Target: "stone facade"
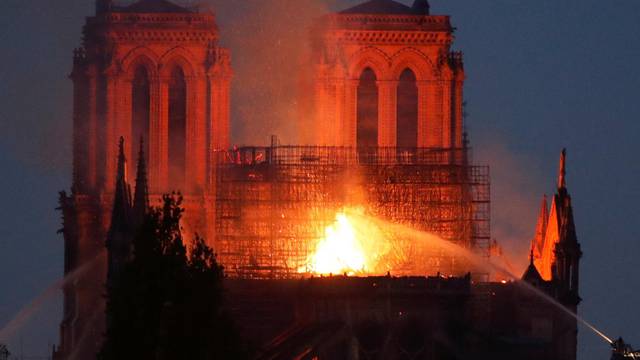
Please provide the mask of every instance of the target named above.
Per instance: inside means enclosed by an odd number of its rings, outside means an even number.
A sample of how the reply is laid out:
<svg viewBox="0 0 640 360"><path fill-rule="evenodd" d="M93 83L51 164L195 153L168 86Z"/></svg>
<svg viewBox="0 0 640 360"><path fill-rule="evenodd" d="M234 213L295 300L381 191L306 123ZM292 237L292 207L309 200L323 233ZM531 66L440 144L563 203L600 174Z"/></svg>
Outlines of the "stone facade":
<svg viewBox="0 0 640 360"><path fill-rule="evenodd" d="M373 0L350 9L323 17L318 21L313 30L313 47L315 66L315 123L318 127L316 142L321 145L344 146L354 147L358 145L359 104L364 100L358 96L361 77L366 70L371 70L375 76L377 91L377 146L388 147L398 146L398 97L399 85L403 72L410 71L413 76L413 86L417 88L417 116L411 120L417 122L417 141L414 147L451 148L461 148L463 143L462 92L465 78L461 53L451 52L454 31L448 16L429 15L428 6L421 6L419 0L412 8L387 0Z"/></svg>
<svg viewBox="0 0 640 360"><path fill-rule="evenodd" d="M83 45L74 51L74 64L71 78L74 84L73 134L73 181L71 194L62 193L60 201L62 209L65 241L65 274L70 275L90 264L91 269L77 274L77 279L66 286L60 346L55 357L63 360L69 357L88 358L98 350L104 327L104 287L107 269L105 242L111 219L117 171L118 139L124 138L124 156L136 161L141 138L148 156L149 200L155 205L163 193L179 191L184 195L187 214L184 225L190 234L197 232L212 239L206 219L213 219L214 204L210 199L212 191L213 151L229 148L230 83L232 75L229 50L218 46L218 30L213 13L181 7L163 0L140 0L128 6L117 6L107 0L98 0L95 15L88 18L83 30Z"/></svg>
<svg viewBox="0 0 640 360"><path fill-rule="evenodd" d="M372 348L357 343L373 339L355 334L356 327L376 319L375 331L389 324L403 325L407 311L415 313L419 324L432 332L421 342L433 352L416 358L458 358L439 337L443 331L447 341L464 332L464 350L471 354L518 354L517 358L575 359L577 324L556 308L521 291L519 285L471 281L471 277L409 277L297 279L274 275L277 266L273 240L280 236L281 253L294 254L303 250L296 241L311 228L300 207L312 207L313 220L336 215L328 206L347 203L366 191L342 194L334 181L319 181L313 174L341 174L341 180L364 168L375 176L363 176L362 189L379 191L380 215L401 213L425 225L448 222L444 232L467 247L480 247L478 239L489 239L489 174L469 165L463 125L463 88L465 77L461 53L451 52L454 30L447 16L430 15L427 0L416 0L412 7L389 0L374 0L319 19L312 29L315 119L313 147L230 148L230 52L218 45L218 31L213 14L179 6L165 0L139 0L128 6L117 6L110 0L97 0L97 14L87 19L82 47L74 52L73 182L70 194L60 193L65 243L65 274L74 281L66 282L60 344L53 359L92 359L100 347L105 328L104 289L109 269L118 268L127 259L114 250L118 245L125 255L133 221L124 213L157 204L162 194L178 190L184 195L184 236L200 233L214 247L233 279L226 282L237 319L257 346L264 346L266 358L335 358L332 354L346 354L354 358L372 353ZM575 231L570 197L565 185L563 153L558 189L549 215L544 207L532 250L532 262L523 279L575 312L579 303L578 288L580 248ZM132 197L127 181L126 158L138 163L148 157L137 170L144 175L140 202ZM376 358L398 358L404 347L388 346ZM305 336L319 329L331 337L311 343ZM483 186L483 195L472 190L475 177ZM411 191L419 195L413 203L406 200ZM361 148L375 148L363 159ZM418 204L429 209L415 216ZM241 241L249 251L236 251ZM477 238L480 226L487 233ZM255 256L258 249L267 261ZM389 339L405 340L390 333ZM451 323L459 327L447 333ZM420 163L431 171L420 170Z"/></svg>

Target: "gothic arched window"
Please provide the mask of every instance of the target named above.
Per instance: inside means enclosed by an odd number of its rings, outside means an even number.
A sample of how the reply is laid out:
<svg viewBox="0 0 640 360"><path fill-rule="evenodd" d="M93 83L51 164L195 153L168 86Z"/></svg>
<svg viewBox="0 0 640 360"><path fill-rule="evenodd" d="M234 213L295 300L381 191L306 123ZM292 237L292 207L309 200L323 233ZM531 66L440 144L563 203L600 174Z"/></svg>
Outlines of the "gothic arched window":
<svg viewBox="0 0 640 360"><path fill-rule="evenodd" d="M371 68L367 68L361 73L359 84L357 91L357 147L361 149L368 148L372 148L378 146L378 91L376 74Z"/></svg>
<svg viewBox="0 0 640 360"><path fill-rule="evenodd" d="M169 174L169 187L176 190L184 191L186 162L186 131L187 101L187 88L184 73L181 68L176 67L172 70L169 84L168 125L168 152Z"/></svg>
<svg viewBox="0 0 640 360"><path fill-rule="evenodd" d="M402 148L406 151L417 147L418 115L418 91L416 81L416 77L412 70L407 68L401 73L397 90L397 147Z"/></svg>
<svg viewBox="0 0 640 360"><path fill-rule="evenodd" d="M148 157L150 110L150 83L148 73L144 66L139 66L135 72L132 84L132 121L131 125L132 135L132 143L134 146L132 149L133 159L135 160L134 164L137 163L138 151L140 147L140 139L144 137L145 153Z"/></svg>

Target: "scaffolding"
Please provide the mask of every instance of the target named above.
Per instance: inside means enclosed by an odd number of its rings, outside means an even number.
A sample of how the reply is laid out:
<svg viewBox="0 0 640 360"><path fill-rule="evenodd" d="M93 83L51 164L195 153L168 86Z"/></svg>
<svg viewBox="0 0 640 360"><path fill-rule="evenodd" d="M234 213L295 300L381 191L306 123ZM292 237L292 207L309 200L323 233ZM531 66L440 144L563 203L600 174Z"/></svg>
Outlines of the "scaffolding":
<svg viewBox="0 0 640 360"><path fill-rule="evenodd" d="M335 221L336 213L347 207L359 207L367 214L392 223L435 234L484 256L489 256L490 236L490 184L488 167L469 165L467 149L411 149L389 148L359 149L343 147L281 146L274 145L270 147L247 147L217 154L214 174L216 194L215 249L229 276L244 278L293 278L302 276L301 270L327 227ZM475 271L464 260L441 253L430 252L411 240L399 239L393 246L394 257L393 271L395 275L458 274Z"/></svg>

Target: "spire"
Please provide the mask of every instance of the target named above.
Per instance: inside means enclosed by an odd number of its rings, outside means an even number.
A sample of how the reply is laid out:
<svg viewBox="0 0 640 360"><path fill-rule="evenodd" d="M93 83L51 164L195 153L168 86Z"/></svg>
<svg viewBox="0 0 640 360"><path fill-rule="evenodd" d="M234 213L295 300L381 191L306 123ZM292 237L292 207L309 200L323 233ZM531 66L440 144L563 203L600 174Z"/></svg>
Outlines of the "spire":
<svg viewBox="0 0 640 360"><path fill-rule="evenodd" d="M533 248L530 255L530 263L521 278L525 281L533 285L537 286L544 283L544 280L541 275L534 263L533 254Z"/></svg>
<svg viewBox="0 0 640 360"><path fill-rule="evenodd" d="M131 197L130 188L127 179L127 170L126 159L124 151L124 138L121 136L119 144L119 150L117 168L117 173L114 196L114 204L112 218L112 226L119 226L118 222L125 223L128 221L128 217L131 205Z"/></svg>
<svg viewBox="0 0 640 360"><path fill-rule="evenodd" d="M554 202L556 218L553 222L557 223L556 238L554 249L553 279L557 281L559 294L563 299L563 305L568 306L574 311L580 300L578 293L579 287L579 265L582 254L581 247L578 241L575 227L571 197L566 187L566 149L563 149L560 159L557 194L554 197Z"/></svg>
<svg viewBox="0 0 640 360"><path fill-rule="evenodd" d="M530 265L534 265L534 244L532 244L530 252L529 261L530 259Z"/></svg>
<svg viewBox="0 0 640 360"><path fill-rule="evenodd" d="M560 158L559 170L558 181L558 189L562 189L566 188L566 179L565 181L566 173L566 148L562 150Z"/></svg>
<svg viewBox="0 0 640 360"><path fill-rule="evenodd" d="M430 11L430 6L428 0L415 0L414 5L413 3L412 9L417 13L425 15L429 15Z"/></svg>
<svg viewBox="0 0 640 360"><path fill-rule="evenodd" d="M131 245L129 235L131 228L131 194L129 185L127 181L126 157L124 151L124 138L120 137L117 171L118 169L114 195L111 222L107 238L106 245L108 253L108 281L110 281L119 274L125 261L129 258L131 251Z"/></svg>
<svg viewBox="0 0 640 360"><path fill-rule="evenodd" d="M536 237L532 240L529 257L529 264L522 277L523 280L536 286L543 283L544 281L535 263L537 258L541 257L542 250L541 250L544 245L544 232L541 239L539 236L539 232L541 225L541 219L545 219L542 224L546 227L546 213L547 209L546 204L546 194L543 199L542 208L536 231Z"/></svg>
<svg viewBox="0 0 640 360"><path fill-rule="evenodd" d="M570 244L576 244L578 243L575 225L572 207L570 201L566 207L564 211L562 222L562 226L561 231L560 238L562 242Z"/></svg>
<svg viewBox="0 0 640 360"><path fill-rule="evenodd" d="M119 142L119 147L117 167L117 174L116 181L118 182L122 180L122 181L126 182L127 180L127 175L126 158L124 148L124 141L125 141L123 137L120 137Z"/></svg>
<svg viewBox="0 0 640 360"><path fill-rule="evenodd" d="M133 206L133 212L134 218L137 224L141 224L149 206L148 191L148 185L147 172L144 148L144 139L141 135L140 142L140 146L138 158L135 192Z"/></svg>
<svg viewBox="0 0 640 360"><path fill-rule="evenodd" d="M534 238L532 242L532 250L536 256L540 256L545 242L545 237L547 230L549 218L548 209L547 198L546 193L543 197L539 214L536 226L536 230Z"/></svg>

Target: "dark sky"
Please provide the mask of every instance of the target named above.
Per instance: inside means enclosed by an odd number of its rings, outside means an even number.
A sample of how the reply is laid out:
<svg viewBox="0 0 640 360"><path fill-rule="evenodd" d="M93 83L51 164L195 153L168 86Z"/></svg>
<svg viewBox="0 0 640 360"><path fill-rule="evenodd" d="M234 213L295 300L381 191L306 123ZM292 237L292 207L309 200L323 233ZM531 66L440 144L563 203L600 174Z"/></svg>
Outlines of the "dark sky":
<svg viewBox="0 0 640 360"><path fill-rule="evenodd" d="M581 315L612 336L622 336L640 347L640 280L638 276L640 187L640 154L637 148L640 125L640 0L541 0L432 0L432 13L451 15L458 32L455 48L464 51L467 80L465 92L469 113L468 124L476 161L491 165L493 178L492 198L493 235L503 243L516 267L526 261L528 243L532 236L541 195L554 190L559 150L568 147L568 187L573 196L578 235L584 252L581 271ZM55 232L60 226L59 214L55 212L57 192L70 186L71 82L66 78L70 70L72 49L78 45L83 18L93 12L93 0L3 0L0 4L0 178L3 199L0 208L0 328L21 308L61 276L63 241ZM224 44L232 49L236 74L233 98L233 138L236 143L266 142L264 134L279 133L285 142L295 142L300 130L291 106L295 97L291 67L304 58L305 24L327 8L343 8L357 1L271 0L210 0L217 11ZM22 337L28 355L45 354L48 341L57 342L57 325L60 315L60 295L46 301L41 311L10 343L16 353ZM607 359L607 345L584 329L580 329L580 359Z"/></svg>

